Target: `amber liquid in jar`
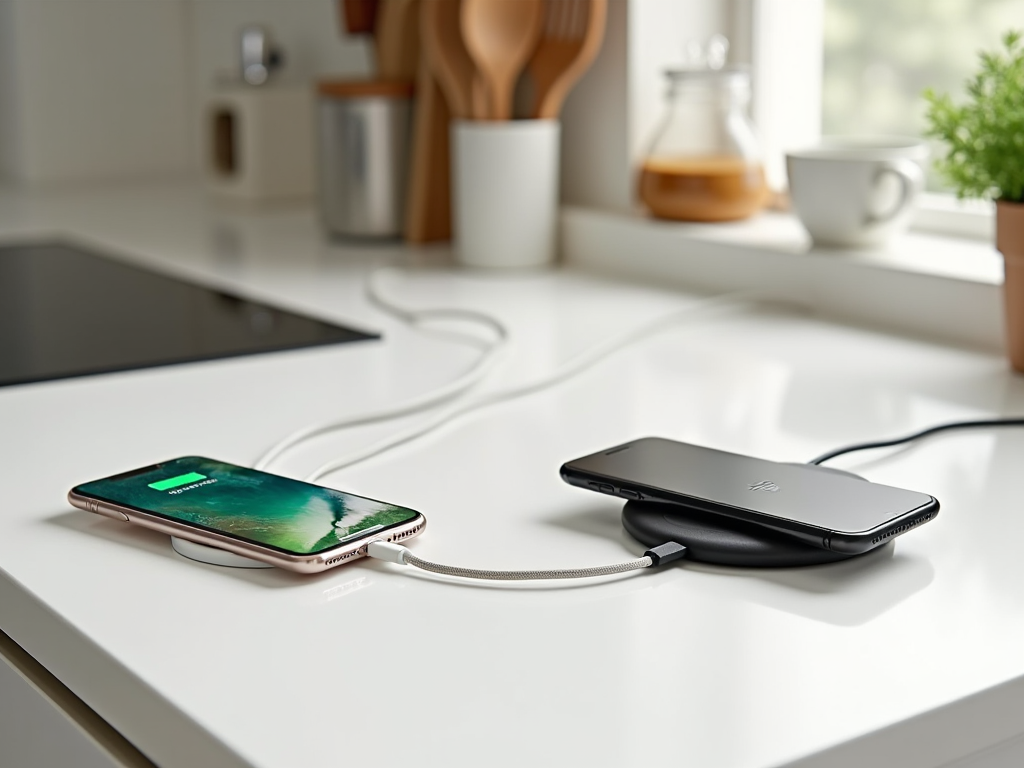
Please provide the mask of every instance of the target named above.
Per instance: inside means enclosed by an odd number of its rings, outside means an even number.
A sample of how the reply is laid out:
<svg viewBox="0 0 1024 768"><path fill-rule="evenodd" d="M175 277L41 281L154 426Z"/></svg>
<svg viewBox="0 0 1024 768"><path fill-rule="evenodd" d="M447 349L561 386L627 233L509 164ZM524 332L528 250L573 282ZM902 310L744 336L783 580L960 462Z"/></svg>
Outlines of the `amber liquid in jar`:
<svg viewBox="0 0 1024 768"><path fill-rule="evenodd" d="M709 222L742 219L751 216L765 205L768 197L763 168L758 164L752 164L736 157L710 157L689 158L648 158L642 167L639 185L640 198L657 218Z"/></svg>

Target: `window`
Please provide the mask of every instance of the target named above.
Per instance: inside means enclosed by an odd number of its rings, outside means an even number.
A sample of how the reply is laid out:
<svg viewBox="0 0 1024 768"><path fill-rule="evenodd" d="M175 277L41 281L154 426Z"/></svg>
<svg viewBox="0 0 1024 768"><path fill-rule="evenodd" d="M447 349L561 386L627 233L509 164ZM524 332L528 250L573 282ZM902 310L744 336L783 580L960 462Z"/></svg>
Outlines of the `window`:
<svg viewBox="0 0 1024 768"><path fill-rule="evenodd" d="M1001 48L1000 38L1007 29L1024 27L1024 0L825 0L823 26L822 133L826 135L922 135L925 128L923 90L929 87L961 97L965 79L977 69L979 51ZM946 187L934 169L929 167L927 189L945 192ZM942 151L940 144L933 146L933 157Z"/></svg>

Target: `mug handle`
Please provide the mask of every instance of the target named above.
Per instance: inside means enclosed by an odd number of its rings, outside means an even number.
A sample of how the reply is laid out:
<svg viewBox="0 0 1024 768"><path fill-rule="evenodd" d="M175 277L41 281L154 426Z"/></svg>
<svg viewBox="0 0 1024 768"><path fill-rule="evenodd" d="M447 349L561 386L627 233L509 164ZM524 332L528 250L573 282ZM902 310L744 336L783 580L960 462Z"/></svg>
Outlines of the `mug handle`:
<svg viewBox="0 0 1024 768"><path fill-rule="evenodd" d="M880 180L887 175L894 175L900 183L900 194L898 200L891 210L883 213L868 213L864 219L864 225L877 225L887 223L903 211L910 203L923 186L924 182L924 174L919 164L909 159L898 159L883 162L875 174L873 184L876 188Z"/></svg>

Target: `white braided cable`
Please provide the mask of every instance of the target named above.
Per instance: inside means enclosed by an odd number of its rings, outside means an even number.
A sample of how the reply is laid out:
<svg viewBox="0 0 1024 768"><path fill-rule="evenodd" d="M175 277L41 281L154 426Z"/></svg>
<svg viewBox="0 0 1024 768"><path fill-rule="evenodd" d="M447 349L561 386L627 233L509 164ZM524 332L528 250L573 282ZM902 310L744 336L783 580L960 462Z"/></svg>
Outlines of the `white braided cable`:
<svg viewBox="0 0 1024 768"><path fill-rule="evenodd" d="M403 563L431 572L450 576L486 580L514 581L527 580L575 579L619 574L650 567L653 562L651 557L646 556L629 561L611 565L582 568L542 570L492 570L465 568L439 564L419 558L406 549L403 553Z"/></svg>
<svg viewBox="0 0 1024 768"><path fill-rule="evenodd" d="M483 353L466 372L448 384L398 405L367 412L356 416L314 424L293 432L268 449L254 464L255 469L264 469L291 448L312 438L332 432L398 418L420 412L454 399L473 388L501 361L509 340L509 331L501 321L489 315L472 310L456 309L440 309L408 310L389 301L378 286L382 276L392 270L382 269L371 274L366 283L365 294L370 303L405 323L418 328L421 323L438 320L468 321L490 329L496 338L491 343L472 336L422 328L423 332L457 337L478 347L483 346Z"/></svg>

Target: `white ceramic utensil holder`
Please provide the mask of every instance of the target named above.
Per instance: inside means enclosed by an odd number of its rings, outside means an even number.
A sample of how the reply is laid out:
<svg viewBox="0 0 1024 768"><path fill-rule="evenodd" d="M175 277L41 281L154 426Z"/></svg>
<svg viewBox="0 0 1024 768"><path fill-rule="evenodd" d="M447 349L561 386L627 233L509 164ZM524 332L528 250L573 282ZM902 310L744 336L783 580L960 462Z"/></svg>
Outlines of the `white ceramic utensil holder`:
<svg viewBox="0 0 1024 768"><path fill-rule="evenodd" d="M558 210L560 124L558 120L518 120L514 121L455 121L452 125L453 230L456 257L459 263L469 267L502 269L535 268L552 264L555 260Z"/></svg>

